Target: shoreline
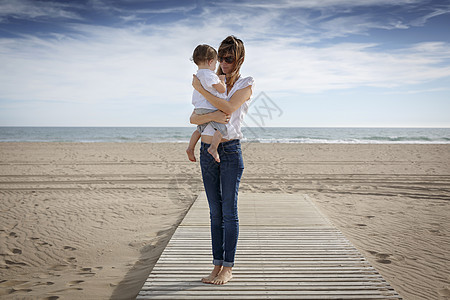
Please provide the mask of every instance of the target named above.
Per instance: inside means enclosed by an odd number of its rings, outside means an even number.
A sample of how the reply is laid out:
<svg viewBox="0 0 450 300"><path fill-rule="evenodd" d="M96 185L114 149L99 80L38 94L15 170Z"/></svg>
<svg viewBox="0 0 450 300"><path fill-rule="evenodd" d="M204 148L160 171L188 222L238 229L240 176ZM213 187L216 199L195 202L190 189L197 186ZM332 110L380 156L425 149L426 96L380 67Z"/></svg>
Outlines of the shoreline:
<svg viewBox="0 0 450 300"><path fill-rule="evenodd" d="M101 299L130 298L137 293L175 229L202 188L199 163L188 162L185 151L186 143L29 142L0 142L0 213L0 278L0 296L9 299L24 297L61 297L70 299L95 297ZM242 143L245 168L239 191L308 194L321 210L344 234L383 276L405 299L448 299L450 295L450 190L450 144L364 144Z"/></svg>

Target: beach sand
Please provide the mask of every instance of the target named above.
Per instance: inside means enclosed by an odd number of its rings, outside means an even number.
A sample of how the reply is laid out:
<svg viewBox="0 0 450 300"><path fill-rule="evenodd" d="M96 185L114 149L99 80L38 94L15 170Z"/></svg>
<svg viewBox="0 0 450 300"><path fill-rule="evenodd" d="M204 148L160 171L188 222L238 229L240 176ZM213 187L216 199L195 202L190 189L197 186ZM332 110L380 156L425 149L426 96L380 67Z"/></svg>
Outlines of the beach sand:
<svg viewBox="0 0 450 300"><path fill-rule="evenodd" d="M189 162L185 153L186 143L0 143L0 299L132 299L137 294L174 231L203 187L198 163ZM245 168L240 191L309 194L317 205L397 291L406 299L450 299L450 145L356 144L244 144L243 148Z"/></svg>

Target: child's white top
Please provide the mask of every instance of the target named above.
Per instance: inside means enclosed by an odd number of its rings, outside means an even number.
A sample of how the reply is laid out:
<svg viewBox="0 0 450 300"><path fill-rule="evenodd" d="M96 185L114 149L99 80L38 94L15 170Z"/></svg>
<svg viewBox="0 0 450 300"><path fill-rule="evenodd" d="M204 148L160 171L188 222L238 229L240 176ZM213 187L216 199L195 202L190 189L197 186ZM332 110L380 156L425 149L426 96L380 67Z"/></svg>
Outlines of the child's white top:
<svg viewBox="0 0 450 300"><path fill-rule="evenodd" d="M205 89L212 94L217 97L224 99L228 98L227 97L226 93L220 93L211 85L220 83L219 77L212 71L208 69L198 69L196 76L200 81L204 89ZM192 103L195 108L218 109L212 105L209 101L196 90L194 90L192 98Z"/></svg>
<svg viewBox="0 0 450 300"><path fill-rule="evenodd" d="M244 117L248 111L251 101L251 97L242 104L238 109L231 114L228 124L227 128L228 134L222 138L231 140L234 139L242 139L243 135L241 131L241 127ZM232 97L235 92L248 86L254 86L254 81L253 77L249 76L244 78L240 77L235 83L233 87L230 91L227 97L227 102ZM203 131L202 135L206 135L213 136L215 131L213 127L209 125Z"/></svg>

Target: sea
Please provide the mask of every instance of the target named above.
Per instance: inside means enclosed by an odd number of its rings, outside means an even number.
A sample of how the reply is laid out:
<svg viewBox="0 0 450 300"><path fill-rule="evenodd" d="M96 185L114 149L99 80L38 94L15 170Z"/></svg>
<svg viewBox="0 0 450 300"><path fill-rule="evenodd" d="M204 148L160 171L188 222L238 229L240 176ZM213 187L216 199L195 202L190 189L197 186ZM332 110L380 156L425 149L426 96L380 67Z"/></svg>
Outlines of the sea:
<svg viewBox="0 0 450 300"><path fill-rule="evenodd" d="M450 144L450 128L347 128L291 127L243 127L244 142L261 143L334 143L371 144L383 143L394 144ZM84 142L88 143L103 142L134 142L157 143L169 142L184 143L188 142L195 127L0 127L0 142Z"/></svg>

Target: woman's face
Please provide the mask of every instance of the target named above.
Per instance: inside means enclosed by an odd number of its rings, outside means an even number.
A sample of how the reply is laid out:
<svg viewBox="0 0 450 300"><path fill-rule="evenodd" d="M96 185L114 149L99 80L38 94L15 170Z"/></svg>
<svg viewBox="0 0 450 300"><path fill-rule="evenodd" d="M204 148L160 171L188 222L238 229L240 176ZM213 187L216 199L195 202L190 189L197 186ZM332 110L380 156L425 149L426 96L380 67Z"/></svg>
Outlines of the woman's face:
<svg viewBox="0 0 450 300"><path fill-rule="evenodd" d="M223 72L223 73L227 74L231 73L234 69L236 63L232 54L228 53L223 56L224 57L219 57L220 66Z"/></svg>

